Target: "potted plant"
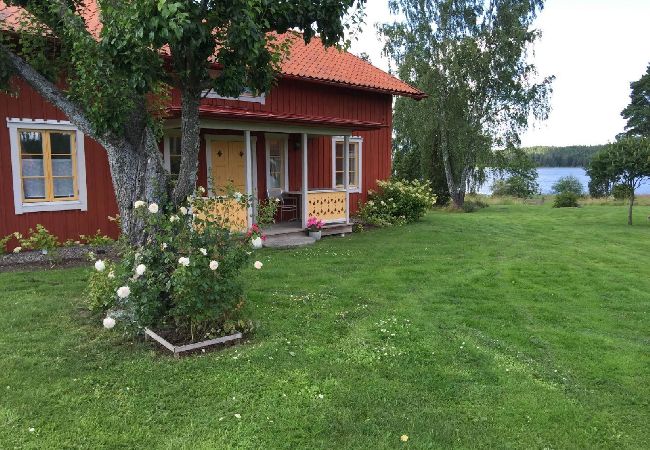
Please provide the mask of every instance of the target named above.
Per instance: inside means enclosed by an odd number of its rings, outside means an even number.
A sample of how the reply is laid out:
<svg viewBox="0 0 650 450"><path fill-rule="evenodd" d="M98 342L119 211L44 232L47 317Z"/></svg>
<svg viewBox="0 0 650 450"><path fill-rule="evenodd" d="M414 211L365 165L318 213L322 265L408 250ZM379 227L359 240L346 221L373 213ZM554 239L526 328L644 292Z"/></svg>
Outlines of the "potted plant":
<svg viewBox="0 0 650 450"><path fill-rule="evenodd" d="M321 220L316 217L309 217L307 223L307 231L309 236L317 240L321 239L322 232L321 231L324 224L322 220Z"/></svg>
<svg viewBox="0 0 650 450"><path fill-rule="evenodd" d="M263 235L261 230L258 224L253 224L251 228L247 231L247 237L250 241L253 248L258 249L262 248L264 239L265 241L267 237Z"/></svg>

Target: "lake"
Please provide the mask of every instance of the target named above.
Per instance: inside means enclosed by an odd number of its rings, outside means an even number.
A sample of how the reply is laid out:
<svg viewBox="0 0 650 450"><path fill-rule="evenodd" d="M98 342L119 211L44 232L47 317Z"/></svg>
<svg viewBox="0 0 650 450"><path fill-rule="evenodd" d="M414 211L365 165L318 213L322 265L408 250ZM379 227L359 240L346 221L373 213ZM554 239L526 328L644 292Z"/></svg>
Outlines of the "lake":
<svg viewBox="0 0 650 450"><path fill-rule="evenodd" d="M537 181L539 184L542 194L552 194L552 186L559 178L572 175L579 179L583 186L584 191L588 193L588 187L589 177L583 168L575 167L543 167L537 169L538 175ZM488 195L491 194L491 187L493 183L493 177L489 175L487 182L479 189L479 193ZM650 195L650 182L647 182L636 190L636 195Z"/></svg>

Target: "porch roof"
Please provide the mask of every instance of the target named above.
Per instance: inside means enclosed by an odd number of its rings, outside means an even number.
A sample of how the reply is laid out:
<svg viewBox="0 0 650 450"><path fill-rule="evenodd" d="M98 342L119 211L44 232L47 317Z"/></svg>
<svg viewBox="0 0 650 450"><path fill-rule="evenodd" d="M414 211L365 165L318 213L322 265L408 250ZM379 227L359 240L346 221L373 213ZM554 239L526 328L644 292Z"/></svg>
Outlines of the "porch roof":
<svg viewBox="0 0 650 450"><path fill-rule="evenodd" d="M358 131L365 130L374 130L386 127L383 123L376 122L364 121L334 117L303 115L299 114L244 110L244 109L222 106L200 105L200 118L238 121L267 122L324 127ZM172 106L167 109L168 113L171 118L179 118L181 115L181 106Z"/></svg>

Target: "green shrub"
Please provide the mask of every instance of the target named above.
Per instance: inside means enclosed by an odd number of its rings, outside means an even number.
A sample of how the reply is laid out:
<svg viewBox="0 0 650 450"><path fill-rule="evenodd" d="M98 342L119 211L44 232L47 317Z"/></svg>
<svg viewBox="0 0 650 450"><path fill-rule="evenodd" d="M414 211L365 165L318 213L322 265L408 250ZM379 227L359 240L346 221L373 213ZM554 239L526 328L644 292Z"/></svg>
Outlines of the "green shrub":
<svg viewBox="0 0 650 450"><path fill-rule="evenodd" d="M615 184L611 191L612 196L617 200L629 200L632 196L632 191L629 186L622 184Z"/></svg>
<svg viewBox="0 0 650 450"><path fill-rule="evenodd" d="M100 229L98 229L94 235L83 235L83 234L79 236L79 242L83 242L86 244L93 246L106 246L115 242L111 237L102 234Z"/></svg>
<svg viewBox="0 0 650 450"><path fill-rule="evenodd" d="M554 194L559 194L563 193L568 192L574 193L577 197L582 197L584 192L583 187L580 181L577 177L569 175L571 176L562 177L557 180L552 186L552 190Z"/></svg>
<svg viewBox="0 0 650 450"><path fill-rule="evenodd" d="M553 206L554 208L571 207L579 207L578 200L579 197L573 192L570 192L566 191L568 192L563 192L555 196Z"/></svg>
<svg viewBox="0 0 650 450"><path fill-rule="evenodd" d="M499 179L495 180L492 186L492 195L496 197L505 197L507 196L521 198L529 198L539 194L539 186L536 179L519 175L514 175L504 179Z"/></svg>
<svg viewBox="0 0 650 450"><path fill-rule="evenodd" d="M250 259L250 247L243 234L231 231L229 207L225 206L222 215L216 215L215 202L246 207L249 200L239 195L217 199L195 198L191 204L165 214L157 211L157 207L138 202L136 213L142 216L148 238L144 245L134 248L121 239L119 245L120 260L116 263L98 260L87 291L90 309L97 314L106 314L128 329L136 331L146 327L160 330L173 329L176 334L192 338L208 338L231 327L233 323L248 323L238 316L244 302L244 292L240 273Z"/></svg>
<svg viewBox="0 0 650 450"><path fill-rule="evenodd" d="M369 191L367 202L361 206L358 214L363 222L378 226L385 226L398 225L419 221L435 202L435 197L427 183L416 180L410 181L396 180L378 181L379 190L375 191Z"/></svg>
<svg viewBox="0 0 650 450"><path fill-rule="evenodd" d="M463 205L462 207L463 211L467 213L471 213L479 210L485 208L489 207L489 204L483 201L479 200L466 200Z"/></svg>
<svg viewBox="0 0 650 450"><path fill-rule="evenodd" d="M38 250L42 251L44 250L49 252L55 250L60 245L57 238L53 235L41 224L36 224L36 230L30 228L26 237L19 233L14 233L14 236L18 239L21 250Z"/></svg>
<svg viewBox="0 0 650 450"><path fill-rule="evenodd" d="M9 235L2 238L0 238L0 255L5 254L7 250L7 245L10 240L14 237L13 233Z"/></svg>

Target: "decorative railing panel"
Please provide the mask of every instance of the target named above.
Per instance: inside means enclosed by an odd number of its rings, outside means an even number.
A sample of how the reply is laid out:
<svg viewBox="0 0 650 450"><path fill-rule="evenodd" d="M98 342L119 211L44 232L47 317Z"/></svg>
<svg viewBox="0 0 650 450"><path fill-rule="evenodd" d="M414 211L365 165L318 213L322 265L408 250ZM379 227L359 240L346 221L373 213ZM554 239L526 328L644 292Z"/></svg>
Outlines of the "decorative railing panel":
<svg viewBox="0 0 650 450"><path fill-rule="evenodd" d="M307 217L314 216L327 222L338 222L346 220L346 196L345 192L337 191L325 191L323 192L309 192L307 200Z"/></svg>
<svg viewBox="0 0 650 450"><path fill-rule="evenodd" d="M213 219L221 223L225 227L229 228L233 231L246 231L248 227L247 212L247 208L242 203L232 199L227 199L212 198L203 200L208 200L211 204Z"/></svg>

